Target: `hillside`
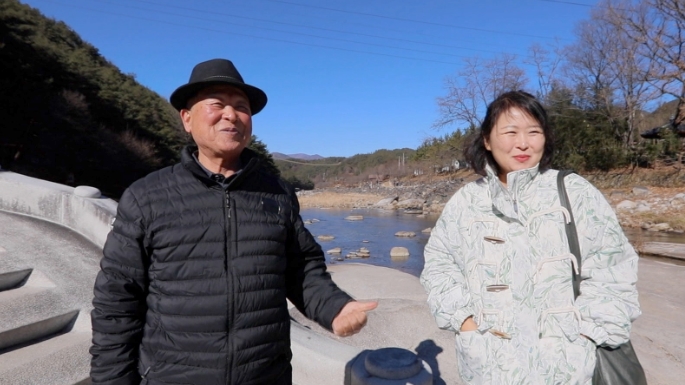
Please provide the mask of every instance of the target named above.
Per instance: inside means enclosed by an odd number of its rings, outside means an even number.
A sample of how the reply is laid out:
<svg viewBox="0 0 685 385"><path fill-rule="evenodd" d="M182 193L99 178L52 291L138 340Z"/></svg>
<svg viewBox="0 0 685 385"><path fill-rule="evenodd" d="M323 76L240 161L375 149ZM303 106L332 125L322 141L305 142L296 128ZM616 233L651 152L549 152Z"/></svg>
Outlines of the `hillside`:
<svg viewBox="0 0 685 385"><path fill-rule="evenodd" d="M97 48L84 41L64 23L47 18L38 11L15 0L5 0L0 3L0 94L0 113L3 117L3 123L0 127L0 165L4 169L68 185L96 185L107 195L117 198L130 183L152 171L175 161L180 147L185 141L176 112L161 96L141 85L135 79L135 75L123 73L99 53Z"/></svg>
<svg viewBox="0 0 685 385"><path fill-rule="evenodd" d="M0 129L0 168L71 186L84 185L98 186L108 197L118 198L127 186L148 173L177 161L178 151L188 140L182 129L177 113L163 97L138 83L135 74L122 72L64 23L47 18L38 11L16 0L0 1L0 110L4 118ZM382 149L370 154L324 158L317 155L273 153L273 160L264 143L256 143L270 166L297 187L303 189L390 184L435 177L451 177L457 170L466 133L456 131L418 143L416 149ZM683 159L683 141L676 138L658 141L621 142L616 139L616 129L622 122L608 124L596 112L573 105L573 98L562 98L549 107L557 135L555 158L559 168L572 168L582 172L607 174L609 169L629 170L630 175L643 175L645 185L679 185L680 176L652 181L646 176L663 163L669 168ZM664 124L677 104L674 100L652 111L640 113L640 130ZM624 177L600 177L608 183L615 183Z"/></svg>

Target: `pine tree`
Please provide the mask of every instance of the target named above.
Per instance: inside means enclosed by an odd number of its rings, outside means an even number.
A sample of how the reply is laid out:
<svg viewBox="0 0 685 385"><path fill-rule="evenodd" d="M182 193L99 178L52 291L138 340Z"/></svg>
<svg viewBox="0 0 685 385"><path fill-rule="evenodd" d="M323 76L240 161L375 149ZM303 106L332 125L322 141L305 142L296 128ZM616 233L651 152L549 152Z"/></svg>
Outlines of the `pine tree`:
<svg viewBox="0 0 685 385"><path fill-rule="evenodd" d="M266 144L259 140L256 135L252 135L251 142L248 147L257 153L257 154L262 161L262 166L269 172L277 176L280 176L280 171L275 164L274 160L272 156L268 150Z"/></svg>

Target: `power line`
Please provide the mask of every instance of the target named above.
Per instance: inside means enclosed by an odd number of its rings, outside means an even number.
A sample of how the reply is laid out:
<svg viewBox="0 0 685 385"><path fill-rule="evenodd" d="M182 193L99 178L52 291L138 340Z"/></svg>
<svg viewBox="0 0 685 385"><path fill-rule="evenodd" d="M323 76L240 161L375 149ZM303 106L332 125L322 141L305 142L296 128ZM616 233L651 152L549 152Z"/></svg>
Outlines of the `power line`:
<svg viewBox="0 0 685 385"><path fill-rule="evenodd" d="M334 41L358 44L377 47L402 50L420 53L425 53L465 58L469 58L466 56L449 53L430 51L421 50L375 43L357 41L332 37L326 37L310 34L283 30L264 27L254 26L238 23L231 21L230 25L246 27L275 32L286 33L294 35L317 38ZM175 16L180 16L197 20L219 22L221 21L205 18L179 14L166 11L154 10L154 12L158 14L160 13ZM128 6L127 9L138 9L148 11L152 11L149 9L133 6ZM105 1L99 1L102 3L117 5L118 4ZM242 16L239 18L246 18Z"/></svg>
<svg viewBox="0 0 685 385"><path fill-rule="evenodd" d="M277 3L281 3L303 7L320 9L344 13L368 16L392 20L402 21L430 25L440 26L454 28L501 34L548 39L557 39L552 37L525 34L513 32L492 30L470 27L459 26L455 25L432 22L427 21L410 19L393 17L382 15L354 11L350 11L333 8L297 3L281 0L261 0Z"/></svg>
<svg viewBox="0 0 685 385"><path fill-rule="evenodd" d="M368 34L357 32L340 30L307 25L283 22L258 18L242 15L219 13L211 13L217 16L229 16L233 18L237 18L289 26L306 28L323 31L348 34L383 39L411 43L440 47L483 52L490 53L504 53L500 51L485 50L481 49L450 45L433 43L399 38ZM205 13L205 11L200 9L162 4L150 1L138 0L137 3L144 3L182 10ZM100 0L95 0L102 3L106 3L116 5L121 5L121 3L116 3ZM162 11L154 10L157 13L161 12L173 15L188 17L187 15L180 15ZM134 7L139 9L148 10L144 8ZM293 33L295 32L282 31L288 33ZM274 31L282 32L279 29ZM367 26L362 24L362 26Z"/></svg>
<svg viewBox="0 0 685 385"><path fill-rule="evenodd" d="M396 58L412 60L426 62L430 62L457 66L461 63L404 56L375 52L335 47L318 44L314 44L274 38L265 37L236 32L228 32L224 30L219 30L210 28L193 26L185 24L165 21L124 14L85 7L62 3L58 1L48 0L36 0L69 6L94 12L153 22L183 27L191 29L210 31L210 32L229 33L233 35L241 36L264 40L312 47L329 49L357 53Z"/></svg>
<svg viewBox="0 0 685 385"><path fill-rule="evenodd" d="M591 8L594 6L590 4L588 4L580 3L568 1L558 0L537 0L543 2L557 3L573 5L587 7Z"/></svg>
<svg viewBox="0 0 685 385"><path fill-rule="evenodd" d="M458 49L470 49L470 48L431 43L345 31L276 21L231 14L212 12L213 15L231 17L230 26L239 26L315 38L319 39L349 43L428 54L449 56L463 58L470 58L466 56L445 52L429 51L360 41L323 36L236 23L232 20L241 19L246 19L270 23L322 30L331 32L352 34L383 39ZM204 27L199 27L182 23L178 23L107 11L50 0L42 0L49 2L87 10L94 12L119 16L147 21L178 26L193 29L224 33L270 41L349 52L435 63L446 64L457 66L461 64L449 61L429 59L424 57L419 58L385 53L338 47L328 45L308 43L277 38L260 36L237 32L231 32ZM165 14L204 21L225 23L225 20L214 20L203 17L197 17L160 10L123 5L128 9L135 8L156 14ZM188 11L207 13L203 10L185 7L174 6L141 0L140 2L162 7ZM293 5L306 6L306 5L277 0L263 0ZM472 49L470 50L502 54L507 54L503 51L493 51ZM99 2L122 7L122 4L99 0ZM520 54L512 54L524 58L530 57L530 55ZM309 6L313 8L329 9L325 7ZM406 21L421 22L408 19L397 19ZM349 12L340 10L333 10L341 12ZM373 15L379 17L383 15Z"/></svg>

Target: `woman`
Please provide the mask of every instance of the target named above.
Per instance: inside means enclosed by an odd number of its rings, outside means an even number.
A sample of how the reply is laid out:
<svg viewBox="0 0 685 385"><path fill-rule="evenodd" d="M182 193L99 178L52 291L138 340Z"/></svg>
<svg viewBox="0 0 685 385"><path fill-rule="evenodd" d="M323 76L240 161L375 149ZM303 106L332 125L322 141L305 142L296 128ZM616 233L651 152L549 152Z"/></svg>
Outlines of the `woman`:
<svg viewBox="0 0 685 385"><path fill-rule="evenodd" d="M565 182L578 232L582 257L581 295L574 300L571 269L576 265L574 256L570 253L564 226L568 211L560 205L556 179L558 171L552 169L553 139L545 109L532 95L521 91L503 93L489 105L479 134L465 149L466 160L482 178L466 185L451 198L440 217L425 248L425 266L420 279L428 294L428 303L439 327L455 331L460 375L467 384L591 384L597 344L616 346L628 341L632 321L640 315L636 286L638 256L628 242L610 206L599 191L576 173L566 177Z"/></svg>

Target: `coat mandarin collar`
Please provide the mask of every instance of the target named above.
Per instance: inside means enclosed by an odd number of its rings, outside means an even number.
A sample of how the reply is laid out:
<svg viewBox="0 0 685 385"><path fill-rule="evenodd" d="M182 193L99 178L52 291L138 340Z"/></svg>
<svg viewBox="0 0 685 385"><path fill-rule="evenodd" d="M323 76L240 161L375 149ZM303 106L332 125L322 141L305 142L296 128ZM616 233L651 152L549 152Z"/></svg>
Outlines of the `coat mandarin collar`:
<svg viewBox="0 0 685 385"><path fill-rule="evenodd" d="M526 201L527 196L526 192L531 185L533 181L539 174L539 164L530 168L511 172L507 174L507 187L502 184L492 167L488 164L486 167L486 179L488 184L493 206L496 210L508 217L513 218L520 219L521 206L527 206Z"/></svg>

